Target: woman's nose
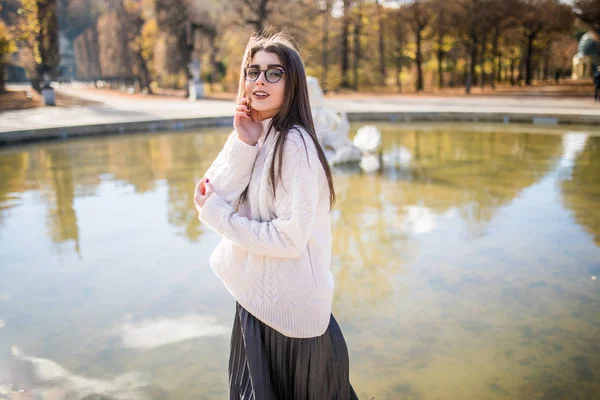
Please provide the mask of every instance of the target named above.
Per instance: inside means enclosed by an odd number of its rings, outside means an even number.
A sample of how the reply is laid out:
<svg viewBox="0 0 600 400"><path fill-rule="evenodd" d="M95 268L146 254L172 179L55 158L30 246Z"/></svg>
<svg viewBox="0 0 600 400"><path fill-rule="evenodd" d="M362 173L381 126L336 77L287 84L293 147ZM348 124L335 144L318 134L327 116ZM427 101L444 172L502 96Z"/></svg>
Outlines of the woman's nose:
<svg viewBox="0 0 600 400"><path fill-rule="evenodd" d="M259 76L259 77L256 82L258 84L260 84L265 85L267 81L266 80L266 71L262 71Z"/></svg>

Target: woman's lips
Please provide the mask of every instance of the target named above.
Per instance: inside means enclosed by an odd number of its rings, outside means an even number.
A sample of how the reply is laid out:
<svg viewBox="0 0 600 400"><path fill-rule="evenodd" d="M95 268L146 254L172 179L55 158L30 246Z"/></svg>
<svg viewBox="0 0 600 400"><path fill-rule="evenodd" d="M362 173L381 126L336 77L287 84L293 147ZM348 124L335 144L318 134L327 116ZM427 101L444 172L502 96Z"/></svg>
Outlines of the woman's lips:
<svg viewBox="0 0 600 400"><path fill-rule="evenodd" d="M253 97L258 100L262 100L266 99L271 96L270 95L265 93L264 95L258 94L261 92L255 92L254 94L253 92Z"/></svg>

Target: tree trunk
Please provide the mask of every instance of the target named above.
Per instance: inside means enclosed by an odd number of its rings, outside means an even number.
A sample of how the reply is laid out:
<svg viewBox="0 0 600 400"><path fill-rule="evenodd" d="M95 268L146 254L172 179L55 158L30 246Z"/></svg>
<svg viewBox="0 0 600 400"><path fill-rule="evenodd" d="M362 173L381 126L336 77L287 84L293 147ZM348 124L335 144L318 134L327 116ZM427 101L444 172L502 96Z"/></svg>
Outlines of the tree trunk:
<svg viewBox="0 0 600 400"><path fill-rule="evenodd" d="M402 83L401 79L402 67L402 61L401 56L402 55L397 55L395 59L396 73L396 85L399 92L403 91L402 90ZM403 48L399 46L397 49L397 54L401 54Z"/></svg>
<svg viewBox="0 0 600 400"><path fill-rule="evenodd" d="M457 50L455 47L452 52L452 61L450 87L455 87L456 85L456 76L457 70L456 72L457 60Z"/></svg>
<svg viewBox="0 0 600 400"><path fill-rule="evenodd" d="M322 68L321 83L321 87L324 93L327 93L328 89L327 85L328 65L328 52L329 30L329 21L330 7L329 0L325 0L325 5L323 27L324 35L323 39L322 56Z"/></svg>
<svg viewBox="0 0 600 400"><path fill-rule="evenodd" d="M466 84L466 94L470 94L471 87L475 76L475 69L477 57L477 52L478 44L475 38L476 37L472 37L471 48L470 47L471 52L470 57L470 66L468 72Z"/></svg>
<svg viewBox="0 0 600 400"><path fill-rule="evenodd" d="M58 38L58 29L57 6L56 0L38 0L38 13L37 18L41 27L36 39L38 45L41 61L36 69L38 74L37 79L43 82L43 75L47 73L49 79L56 73L56 69L60 62L60 58Z"/></svg>
<svg viewBox="0 0 600 400"><path fill-rule="evenodd" d="M220 50L219 46L217 44L217 35L212 33L209 37L210 53L211 77L211 84L216 83L220 80L219 77L219 65L217 60L217 56Z"/></svg>
<svg viewBox="0 0 600 400"><path fill-rule="evenodd" d="M146 61L142 55L141 50L138 51L134 52L136 57L139 70L139 75L140 85L142 89L147 89L147 94L153 94L150 85L151 80L149 72Z"/></svg>
<svg viewBox="0 0 600 400"><path fill-rule="evenodd" d="M503 68L503 64L502 53L498 51L497 56L497 71L496 82L501 83L503 82L503 74L505 69Z"/></svg>
<svg viewBox="0 0 600 400"><path fill-rule="evenodd" d="M5 66L1 59L0 61L0 93L4 93L5 91Z"/></svg>
<svg viewBox="0 0 600 400"><path fill-rule="evenodd" d="M500 53L498 56L497 69L497 73L496 82L501 84L504 82L505 74L505 68L503 67L502 60L502 56Z"/></svg>
<svg viewBox="0 0 600 400"><path fill-rule="evenodd" d="M186 34L186 30L181 30L184 32L179 34L179 46L180 52L182 59L182 64L180 67L180 71L185 73L186 78L186 82L185 86L186 92L185 96L189 97L190 93L189 90L189 86L188 82L192 79L191 71L190 73L188 66L191 61L191 57L194 47L193 35L193 31L190 27L191 32ZM190 35L191 39L187 37Z"/></svg>
<svg viewBox="0 0 600 400"><path fill-rule="evenodd" d="M488 34L487 29L484 33L482 42L481 47L481 51L479 60L480 64L480 79L479 83L482 90L484 88L486 79L485 66L485 59L487 52L487 42L488 38L487 37Z"/></svg>
<svg viewBox="0 0 600 400"><path fill-rule="evenodd" d="M499 80L497 74L498 76L499 66L497 60L499 59L498 48L499 33L499 29L497 27L495 28L492 43L492 64L491 81L490 81L492 89L495 89L496 85L496 81Z"/></svg>
<svg viewBox="0 0 600 400"><path fill-rule="evenodd" d="M545 47L544 52L544 58L543 77L543 81L548 80L549 76L549 70L550 56L549 52L548 47Z"/></svg>
<svg viewBox="0 0 600 400"><path fill-rule="evenodd" d="M517 82L519 86L523 84L522 83L524 78L524 69L525 61L522 55L521 55L519 60L519 64L518 69L519 67Z"/></svg>
<svg viewBox="0 0 600 400"><path fill-rule="evenodd" d="M515 78L514 74L515 70L515 60L514 56L511 56L510 69L510 82L511 86L515 86Z"/></svg>
<svg viewBox="0 0 600 400"><path fill-rule="evenodd" d="M396 52L395 56L396 78L396 85L399 92L403 91L402 90L401 74L402 70L403 38L403 34L402 23L399 14L398 16L395 27L396 29Z"/></svg>
<svg viewBox="0 0 600 400"><path fill-rule="evenodd" d="M267 5L269 0L260 0L258 7L255 11L255 16L256 18L253 23L257 32L263 32L268 15Z"/></svg>
<svg viewBox="0 0 600 400"><path fill-rule="evenodd" d="M445 36L442 35L438 36L438 48L436 53L438 66L438 86L440 90L444 87L443 64L444 52L443 47L444 37Z"/></svg>
<svg viewBox="0 0 600 400"><path fill-rule="evenodd" d="M538 33L534 32L535 33L530 33L527 37L527 51L525 64L526 66L526 75L525 82L526 80L526 85L530 86L532 82L533 74L532 68L533 54L533 43Z"/></svg>
<svg viewBox="0 0 600 400"><path fill-rule="evenodd" d="M385 54L384 31L384 22L382 9L381 0L377 0L377 7L379 22L379 56L380 82L383 87L386 82Z"/></svg>
<svg viewBox="0 0 600 400"><path fill-rule="evenodd" d="M354 48L353 71L353 89L357 91L359 86L359 71L360 61L361 55L360 42L362 11L362 6L359 0L358 9L358 14L357 19L354 26Z"/></svg>
<svg viewBox="0 0 600 400"><path fill-rule="evenodd" d="M341 42L341 81L340 85L344 88L348 88L349 86L348 76L349 64L349 45L348 41L349 27L350 22L349 17L350 0L343 0L343 14Z"/></svg>
<svg viewBox="0 0 600 400"><path fill-rule="evenodd" d="M415 60L417 68L417 83L416 88L417 92L423 90L423 85L422 62L422 38L421 36L422 30L420 26L415 29L416 45L416 53Z"/></svg>

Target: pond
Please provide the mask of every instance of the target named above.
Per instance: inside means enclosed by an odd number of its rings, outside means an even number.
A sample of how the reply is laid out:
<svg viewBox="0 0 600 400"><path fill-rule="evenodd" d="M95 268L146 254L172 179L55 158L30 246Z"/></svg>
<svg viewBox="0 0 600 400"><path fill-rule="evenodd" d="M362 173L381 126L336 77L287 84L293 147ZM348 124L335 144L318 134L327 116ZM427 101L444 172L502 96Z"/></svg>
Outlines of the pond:
<svg viewBox="0 0 600 400"><path fill-rule="evenodd" d="M452 124L378 124L383 133L383 170L369 175L348 167L333 170L338 200L332 214L333 251L332 270L337 283L333 311L345 335L350 352L351 381L361 399L600 399L600 132L591 128ZM221 149L229 129L103 137L5 148L0 153L0 398L30 399L225 399L228 393L227 362L235 303L208 265L209 255L220 238L198 221L192 199L194 186Z"/></svg>

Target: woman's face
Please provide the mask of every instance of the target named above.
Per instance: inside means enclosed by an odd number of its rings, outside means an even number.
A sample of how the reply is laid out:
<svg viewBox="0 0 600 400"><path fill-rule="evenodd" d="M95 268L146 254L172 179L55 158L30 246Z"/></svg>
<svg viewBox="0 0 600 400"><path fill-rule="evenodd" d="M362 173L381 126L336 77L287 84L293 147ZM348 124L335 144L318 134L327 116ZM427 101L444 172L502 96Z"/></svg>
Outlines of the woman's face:
<svg viewBox="0 0 600 400"><path fill-rule="evenodd" d="M283 104L284 99L285 81L285 76L279 71L284 71L284 69L278 55L261 50L252 57L249 67L257 68L261 70L257 79L249 82L248 78L255 78L258 70L253 69L251 73L246 72L245 88L247 96L250 101L250 107L258 112L261 119L273 118L279 111ZM275 83L272 82L280 77L279 81ZM268 77L266 76L269 69Z"/></svg>

